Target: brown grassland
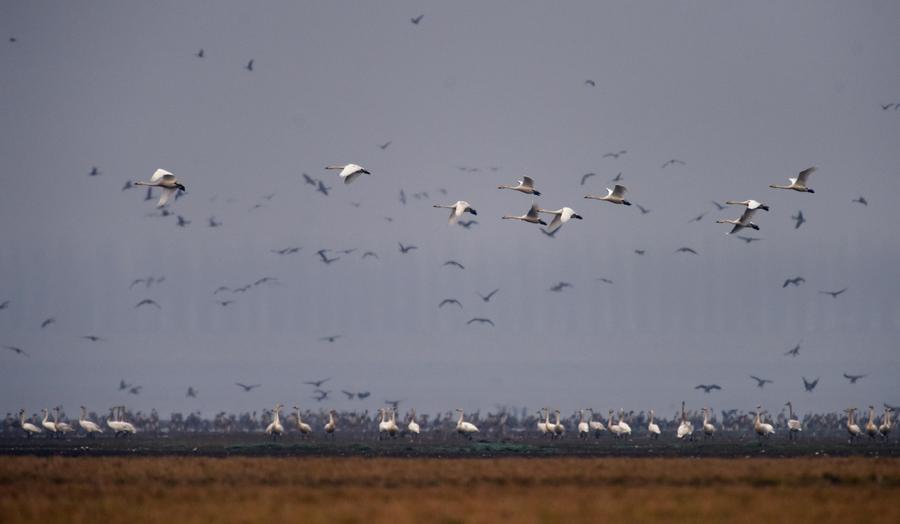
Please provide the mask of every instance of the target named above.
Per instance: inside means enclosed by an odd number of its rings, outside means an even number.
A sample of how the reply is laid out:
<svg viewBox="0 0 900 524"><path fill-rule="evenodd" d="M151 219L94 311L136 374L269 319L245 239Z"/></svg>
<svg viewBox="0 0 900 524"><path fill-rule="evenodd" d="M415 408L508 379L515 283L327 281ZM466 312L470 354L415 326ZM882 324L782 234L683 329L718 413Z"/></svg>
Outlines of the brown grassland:
<svg viewBox="0 0 900 524"><path fill-rule="evenodd" d="M600 522L614 519L629 522L688 522L711 521L748 522L850 522L861 516L864 506L876 508L882 522L900 522L900 460L888 458L693 459L687 458L551 458L443 459L353 458L248 458L6 457L0 457L0 521L5 523L92 522L212 523L227 522L456 522Z"/></svg>

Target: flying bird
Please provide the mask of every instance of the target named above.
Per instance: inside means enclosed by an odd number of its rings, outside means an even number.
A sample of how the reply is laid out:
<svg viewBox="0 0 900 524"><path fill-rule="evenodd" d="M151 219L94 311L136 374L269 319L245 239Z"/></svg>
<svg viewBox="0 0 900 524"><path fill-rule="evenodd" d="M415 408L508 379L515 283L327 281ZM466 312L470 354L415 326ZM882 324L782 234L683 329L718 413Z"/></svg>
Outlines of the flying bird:
<svg viewBox="0 0 900 524"><path fill-rule="evenodd" d="M468 230L469 229L470 229L472 225L475 225L479 223L475 220L470 220L468 221L461 221L457 222L457 224Z"/></svg>
<svg viewBox="0 0 900 524"><path fill-rule="evenodd" d="M278 280L277 278L271 277L266 276L257 280L253 283L253 286L258 286L266 283L273 282L277 282Z"/></svg>
<svg viewBox="0 0 900 524"><path fill-rule="evenodd" d="M341 257L328 258L326 254L329 250L325 249L322 249L318 251L317 252L324 264L329 265L333 262L337 261Z"/></svg>
<svg viewBox="0 0 900 524"><path fill-rule="evenodd" d="M349 400L351 400L357 395L353 392L352 392L345 390L341 390L341 394L342 393L347 396L348 401Z"/></svg>
<svg viewBox="0 0 900 524"><path fill-rule="evenodd" d="M123 379L120 379L120 383L118 387L119 392L120 391L128 389L131 385L126 383Z"/></svg>
<svg viewBox="0 0 900 524"><path fill-rule="evenodd" d="M811 381L808 381L805 377L801 377L803 381L804 385L805 391L810 392L814 390L817 385L819 381L819 377Z"/></svg>
<svg viewBox="0 0 900 524"><path fill-rule="evenodd" d="M331 377L328 378L319 380L307 381L303 382L303 384L310 385L314 386L315 388L319 388L326 382L332 379L331 378Z"/></svg>
<svg viewBox="0 0 900 524"><path fill-rule="evenodd" d="M56 322L56 320L54 317L50 317L43 321L40 326L43 329Z"/></svg>
<svg viewBox="0 0 900 524"><path fill-rule="evenodd" d="M848 287L847 289L846 287L842 289L837 291L824 291L820 290L819 293L822 294L826 294L831 296L836 299L838 296L847 291Z"/></svg>
<svg viewBox="0 0 900 524"><path fill-rule="evenodd" d="M189 386L189 387L186 394L187 397L196 398L198 392L194 388Z"/></svg>
<svg viewBox="0 0 900 524"><path fill-rule="evenodd" d="M789 356L796 357L799 355L800 347L801 349L801 344L797 343L795 347L791 349L784 353L785 356Z"/></svg>
<svg viewBox="0 0 900 524"><path fill-rule="evenodd" d="M644 255L646 251L643 249L635 249L634 252L635 253L642 256Z"/></svg>
<svg viewBox="0 0 900 524"><path fill-rule="evenodd" d="M414 245L408 245L404 246L402 243L398 242L399 247L399 251L403 254L407 254L410 250L418 249L418 247Z"/></svg>
<svg viewBox="0 0 900 524"><path fill-rule="evenodd" d="M554 216L554 218L544 232L551 235L555 233L561 226L573 218L580 220L582 220L582 217L576 213L572 208L564 207L557 210L552 210L538 209L540 213L550 214Z"/></svg>
<svg viewBox="0 0 900 524"><path fill-rule="evenodd" d="M249 392L253 389L261 386L260 384L256 384L246 385L245 384L236 382L235 385L236 385L240 387L245 391L243 392Z"/></svg>
<svg viewBox="0 0 900 524"><path fill-rule="evenodd" d="M880 104L882 109L886 111L887 110L895 104L891 103L888 103L890 104Z"/></svg>
<svg viewBox="0 0 900 524"><path fill-rule="evenodd" d="M573 287L571 283L561 281L556 284L550 288L550 291L557 292L561 292L564 288L569 287Z"/></svg>
<svg viewBox="0 0 900 524"><path fill-rule="evenodd" d="M584 84L592 87L596 87L596 83L594 80L590 79L586 79L584 83Z"/></svg>
<svg viewBox="0 0 900 524"><path fill-rule="evenodd" d="M677 253L690 253L696 255L698 254L695 250L689 247L680 247L674 252Z"/></svg>
<svg viewBox="0 0 900 524"><path fill-rule="evenodd" d="M199 58L203 58L204 56L204 49L202 48L200 48L196 54L195 52L195 56Z"/></svg>
<svg viewBox="0 0 900 524"><path fill-rule="evenodd" d="M162 169L157 169L151 177L149 182L137 181L133 185L143 186L156 187L162 188L162 194L157 204L157 208L164 207L172 196L179 191L186 191L185 186L178 181L173 173Z"/></svg>
<svg viewBox="0 0 900 524"><path fill-rule="evenodd" d="M442 265L445 266L455 266L459 268L464 270L465 268L462 264L454 260L448 260Z"/></svg>
<svg viewBox="0 0 900 524"><path fill-rule="evenodd" d="M613 281L610 279L603 277L601 277L594 280L602 282L606 284L613 284Z"/></svg>
<svg viewBox="0 0 900 524"><path fill-rule="evenodd" d="M622 172L618 172L616 176L611 179L612 182L618 182L622 180L623 180L624 177Z"/></svg>
<svg viewBox="0 0 900 524"><path fill-rule="evenodd" d="M481 295L480 293L476 293L485 303L489 302L494 295L499 291L499 287L486 295Z"/></svg>
<svg viewBox="0 0 900 524"><path fill-rule="evenodd" d="M704 392L708 394L709 393L713 390L720 390L722 389L719 385L715 384L702 384L695 386L694 390L695 389L700 389L704 390Z"/></svg>
<svg viewBox="0 0 900 524"><path fill-rule="evenodd" d="M438 307L440 308L448 304L455 304L459 306L461 308L463 307L460 302L456 299L449 298L441 301Z"/></svg>
<svg viewBox="0 0 900 524"><path fill-rule="evenodd" d="M316 191L321 193L326 196L328 196L329 192L332 188L328 186L325 186L322 180L318 180L317 182L317 186Z"/></svg>
<svg viewBox="0 0 900 524"><path fill-rule="evenodd" d="M627 150L621 150L617 152L612 152L606 153L602 155L602 158L613 158L618 159L618 157L627 153Z"/></svg>
<svg viewBox="0 0 900 524"><path fill-rule="evenodd" d="M215 220L215 217L211 217L208 219L208 223L209 227L213 228L222 226L222 222L218 221Z"/></svg>
<svg viewBox="0 0 900 524"><path fill-rule="evenodd" d="M477 211L471 207L468 202L459 200L455 204L445 205L433 205L434 208L442 208L451 210L448 221L448 225L453 225L461 219L464 213L469 213L473 215L477 215Z"/></svg>
<svg viewBox="0 0 900 524"><path fill-rule="evenodd" d="M371 172L356 164L350 163L345 165L330 165L325 167L326 170L340 170L339 177L343 180L346 185L351 183L363 174L371 175Z"/></svg>
<svg viewBox="0 0 900 524"><path fill-rule="evenodd" d="M867 200L862 196L860 196L857 198L852 200L851 202L854 203L858 203L867 206L868 204Z"/></svg>
<svg viewBox="0 0 900 524"><path fill-rule="evenodd" d="M367 391L365 392L357 392L357 397L360 399L364 399L370 396L372 394L371 393Z"/></svg>
<svg viewBox="0 0 900 524"><path fill-rule="evenodd" d="M739 232L743 229L748 227L759 231L759 226L751 221L756 211L756 208L747 207L738 219L724 219L716 220L716 223L723 223L732 224L733 228L726 234L733 234Z"/></svg>
<svg viewBox="0 0 900 524"><path fill-rule="evenodd" d="M161 307L158 303L151 299L144 299L137 303L135 307L136 308L138 308L145 305L152 305L158 308L159 309L161 309Z"/></svg>
<svg viewBox="0 0 900 524"><path fill-rule="evenodd" d="M152 188L148 187L145 194L144 201L148 201L152 200L153 196L152 195ZM137 185L136 183L132 185Z"/></svg>
<svg viewBox="0 0 900 524"><path fill-rule="evenodd" d="M750 378L756 381L757 382L757 386L758 388L762 388L768 383L773 383L773 381L768 379L763 379L756 376L750 375Z"/></svg>
<svg viewBox="0 0 900 524"><path fill-rule="evenodd" d="M327 398L331 392L330 390L328 391L320 390L316 390L313 397L310 397L316 400L317 402L321 402Z"/></svg>
<svg viewBox="0 0 900 524"><path fill-rule="evenodd" d="M708 212L704 212L699 215L691 219L688 223L697 222L701 221L705 216Z"/></svg>
<svg viewBox="0 0 900 524"><path fill-rule="evenodd" d="M651 212L651 210L640 205L641 204L636 204L636 207L640 210L641 214L647 214Z"/></svg>
<svg viewBox="0 0 900 524"><path fill-rule="evenodd" d="M177 221L176 225L179 227L185 227L191 223L191 221L187 220L183 217L183 216L179 215L177 217Z"/></svg>
<svg viewBox="0 0 900 524"><path fill-rule="evenodd" d="M24 355L22 356L28 357L30 356L26 351L18 347L14 346L3 346L5 350L6 349L15 353L19 355Z"/></svg>
<svg viewBox="0 0 900 524"><path fill-rule="evenodd" d="M493 328L495 325L490 319L486 318L481 318L475 317L477 318L473 318L466 323L468 324L466 325L471 324L476 322L484 324L490 324Z"/></svg>
<svg viewBox="0 0 900 524"><path fill-rule="evenodd" d="M419 25L424 16L424 14L421 14L416 17L414 17L410 19L411 23L415 25Z"/></svg>
<svg viewBox="0 0 900 524"><path fill-rule="evenodd" d="M101 174L101 172L98 167L94 166L89 173L89 176L95 177Z"/></svg>
<svg viewBox="0 0 900 524"><path fill-rule="evenodd" d="M371 256L376 258L377 260L378 256L375 252L370 251L366 251L362 256L361 258L364 259L367 257Z"/></svg>
<svg viewBox="0 0 900 524"><path fill-rule="evenodd" d="M800 192L814 193L815 191L807 187L807 180L812 173L816 171L816 167L811 167L800 172L796 178L789 178L790 185L785 185L771 184L769 188L788 189Z"/></svg>
<svg viewBox="0 0 900 524"><path fill-rule="evenodd" d="M661 168L665 168L671 165L677 165L686 166L686 162L676 159L672 159L668 160L662 164Z"/></svg>
<svg viewBox="0 0 900 524"><path fill-rule="evenodd" d="M330 343L332 343L336 341L336 339L340 338L340 335L332 335L330 336L326 336L319 339L321 341L326 341Z"/></svg>
<svg viewBox="0 0 900 524"><path fill-rule="evenodd" d="M313 178L306 173L305 172L300 175L304 178L305 183L306 183L315 187L317 184L317 180Z"/></svg>
<svg viewBox="0 0 900 524"><path fill-rule="evenodd" d="M223 307L226 307L235 302L233 301L235 300L220 300L222 301L217 301L218 304Z"/></svg>
<svg viewBox="0 0 900 524"><path fill-rule="evenodd" d="M845 373L843 373L843 377L849 380L850 384L854 384L859 380L867 376L867 374L856 375L852 375Z"/></svg>
<svg viewBox="0 0 900 524"><path fill-rule="evenodd" d="M518 180L516 186L506 185L502 185L498 186L498 189L509 189L536 196L540 196L542 194L534 188L534 181L531 177L523 176L522 179Z"/></svg>
<svg viewBox="0 0 900 524"><path fill-rule="evenodd" d="M623 185L615 185L613 189L607 188L608 193L604 196L587 195L583 198L590 199L601 200L616 204L620 204L630 206L630 202L624 198L624 195L627 190Z"/></svg>
<svg viewBox="0 0 900 524"><path fill-rule="evenodd" d="M712 201L712 202L716 208L720 211L725 209L728 207L725 205L723 205L715 201Z"/></svg>
<svg viewBox="0 0 900 524"><path fill-rule="evenodd" d="M783 284L782 288L786 288L788 285L799 286L800 284L805 282L805 278L804 278L800 276L796 276L798 277L790 278L786 279Z"/></svg>
<svg viewBox="0 0 900 524"><path fill-rule="evenodd" d="M0 304L0 310L2 310L7 309L11 301L7 300L1 303Z"/></svg>
<svg viewBox="0 0 900 524"><path fill-rule="evenodd" d="M586 180L591 177L596 175L595 173L591 172L590 172L583 175L582 174L581 180L581 184L579 185L584 185Z"/></svg>
<svg viewBox="0 0 900 524"><path fill-rule="evenodd" d="M383 150L385 150L391 145L392 141L388 141L383 144L378 145L379 148Z"/></svg>
<svg viewBox="0 0 900 524"><path fill-rule="evenodd" d="M92 335L88 335L86 336L82 336L81 338L88 340L92 342L99 342L104 341L106 340L98 336Z"/></svg>
<svg viewBox="0 0 900 524"><path fill-rule="evenodd" d="M539 209L536 203L533 203L527 213L523 215L519 216L515 216L507 215L502 217L502 219L508 219L519 220L530 223L544 225L548 224L539 218Z"/></svg>
<svg viewBox="0 0 900 524"><path fill-rule="evenodd" d="M247 64L245 67L247 70L252 72L253 70L254 63L254 59L251 59Z"/></svg>
<svg viewBox="0 0 900 524"><path fill-rule="evenodd" d="M139 395L141 390L143 386L133 386L127 391L131 394L135 395Z"/></svg>
<svg viewBox="0 0 900 524"><path fill-rule="evenodd" d="M743 241L748 244L749 244L755 241L759 241L763 239L760 238L737 235L736 239L737 238Z"/></svg>
<svg viewBox="0 0 900 524"><path fill-rule="evenodd" d="M806 220L803 214L802 210L798 210L797 215L793 215L792 214L791 219L795 221L795 229L799 229Z"/></svg>

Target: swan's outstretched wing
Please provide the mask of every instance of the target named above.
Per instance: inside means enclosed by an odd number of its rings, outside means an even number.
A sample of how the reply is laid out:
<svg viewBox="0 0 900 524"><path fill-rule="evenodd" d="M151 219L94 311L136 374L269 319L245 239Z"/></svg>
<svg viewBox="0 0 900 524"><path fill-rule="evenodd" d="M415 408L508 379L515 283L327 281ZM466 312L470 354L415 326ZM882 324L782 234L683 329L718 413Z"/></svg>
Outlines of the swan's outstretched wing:
<svg viewBox="0 0 900 524"><path fill-rule="evenodd" d="M531 207L526 216L529 218L538 218L539 214L538 216L539 209L536 203L533 203Z"/></svg>
<svg viewBox="0 0 900 524"><path fill-rule="evenodd" d="M801 184L806 185L807 180L810 174L816 171L816 167L811 167L807 169L800 172L797 179Z"/></svg>
<svg viewBox="0 0 900 524"><path fill-rule="evenodd" d="M164 207L177 190L178 189L172 188L162 188L162 194L157 204L157 208Z"/></svg>
<svg viewBox="0 0 900 524"><path fill-rule="evenodd" d="M152 176L150 180L151 183L155 183L159 182L163 180L174 180L175 178L173 174L163 169L157 169Z"/></svg>
<svg viewBox="0 0 900 524"><path fill-rule="evenodd" d="M625 191L626 193L626 189L624 186L620 185L615 185L613 190L612 193L613 196L620 198L624 197Z"/></svg>
<svg viewBox="0 0 900 524"><path fill-rule="evenodd" d="M521 182L523 186L533 188L534 184L534 180L530 177L526 176L523 176Z"/></svg>
<svg viewBox="0 0 900 524"><path fill-rule="evenodd" d="M752 208L748 207L742 214L739 220L742 225L745 225L749 223L756 212L756 208Z"/></svg>
<svg viewBox="0 0 900 524"><path fill-rule="evenodd" d="M448 221L448 225L452 225L456 224L459 220L460 216L457 215L455 206L448 206L451 210Z"/></svg>
<svg viewBox="0 0 900 524"><path fill-rule="evenodd" d="M728 233L729 235L734 234L742 230L746 226L744 226L740 224L735 224L732 230Z"/></svg>
<svg viewBox="0 0 900 524"><path fill-rule="evenodd" d="M552 235L555 231L561 227L562 223L562 214L555 214L553 219L546 229L548 234Z"/></svg>

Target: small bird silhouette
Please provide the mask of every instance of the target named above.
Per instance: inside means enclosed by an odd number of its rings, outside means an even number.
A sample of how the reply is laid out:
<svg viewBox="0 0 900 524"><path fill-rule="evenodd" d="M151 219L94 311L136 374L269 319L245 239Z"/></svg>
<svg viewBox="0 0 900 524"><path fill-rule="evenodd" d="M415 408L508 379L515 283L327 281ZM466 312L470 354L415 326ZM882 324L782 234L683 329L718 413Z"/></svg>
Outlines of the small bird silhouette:
<svg viewBox="0 0 900 524"><path fill-rule="evenodd" d="M187 397L196 398L198 392L194 388L189 386L189 387L186 394Z"/></svg>
<svg viewBox="0 0 900 524"><path fill-rule="evenodd" d="M862 196L860 196L857 198L852 200L851 202L856 203L862 204L863 206L867 206L868 204L867 200Z"/></svg>
<svg viewBox="0 0 900 524"><path fill-rule="evenodd" d="M665 168L671 165L678 165L685 166L686 164L685 162L677 159L671 159L662 164L661 168Z"/></svg>
<svg viewBox="0 0 900 524"><path fill-rule="evenodd" d="M106 340L98 336L92 335L82 336L81 338L88 340L92 342L99 342L104 341Z"/></svg>
<svg viewBox="0 0 900 524"><path fill-rule="evenodd" d="M131 394L135 395L139 395L141 390L143 386L134 386L130 388L129 388L128 392Z"/></svg>
<svg viewBox="0 0 900 524"><path fill-rule="evenodd" d="M810 392L814 390L817 385L819 381L819 377L811 381L807 380L805 377L801 377L803 381L804 385L805 391Z"/></svg>
<svg viewBox="0 0 900 524"><path fill-rule="evenodd" d="M762 240L762 239L754 237L749 237L738 235L735 237L743 241L748 244L752 243L753 242Z"/></svg>
<svg viewBox="0 0 900 524"><path fill-rule="evenodd" d="M591 172L590 172L583 175L582 175L581 179L581 183L582 187L584 185L586 180L591 177L596 175L595 173Z"/></svg>
<svg viewBox="0 0 900 524"><path fill-rule="evenodd" d="M702 220L705 216L707 213L708 212L704 212L694 218L690 219L688 223L694 222L698 222Z"/></svg>
<svg viewBox="0 0 900 524"><path fill-rule="evenodd" d="M17 354L22 356L29 357L30 355L24 350L18 347L14 346L3 346L4 348Z"/></svg>
<svg viewBox="0 0 900 524"><path fill-rule="evenodd" d="M768 379L763 379L752 375L749 377L757 382L757 386L758 388L762 388L768 383L773 383L773 381Z"/></svg>
<svg viewBox="0 0 900 524"><path fill-rule="evenodd" d="M801 348L801 344L797 342L797 345L783 354L786 356L798 357L800 349Z"/></svg>
<svg viewBox="0 0 900 524"><path fill-rule="evenodd" d="M235 300L220 300L222 301L217 301L218 304L223 307L226 307L235 302L233 301Z"/></svg>
<svg viewBox="0 0 900 524"><path fill-rule="evenodd" d="M687 247L681 247L676 250L675 253L690 253L695 255L699 254L696 251L691 248Z"/></svg>
<svg viewBox="0 0 900 524"><path fill-rule="evenodd" d="M602 282L606 284L613 284L613 281L610 279L603 277L601 277L594 280Z"/></svg>
<svg viewBox="0 0 900 524"><path fill-rule="evenodd" d="M102 174L98 167L94 166L89 173L89 176L95 177L96 176L100 176L98 175Z"/></svg>
<svg viewBox="0 0 900 524"><path fill-rule="evenodd" d="M317 184L317 180L313 178L306 173L305 172L301 174L307 184L309 184L315 187Z"/></svg>
<svg viewBox="0 0 900 524"><path fill-rule="evenodd" d="M43 329L56 322L56 319L52 317L46 319L41 323L40 327Z"/></svg>
<svg viewBox="0 0 900 524"><path fill-rule="evenodd" d="M475 220L471 220L467 221L458 221L457 224L466 229L470 229L472 225L475 225L479 223Z"/></svg>
<svg viewBox="0 0 900 524"><path fill-rule="evenodd" d="M715 201L712 201L716 208L721 211L722 210L727 209L727 205L723 205Z"/></svg>
<svg viewBox="0 0 900 524"><path fill-rule="evenodd" d="M636 207L640 210L641 214L647 214L651 212L651 210L640 205L641 204L636 204Z"/></svg>
<svg viewBox="0 0 900 524"><path fill-rule="evenodd" d="M326 336L319 339L321 341L326 341L330 343L332 343L336 341L336 339L340 338L340 335L332 335L330 336ZM319 386L318 384L317 387Z"/></svg>
<svg viewBox="0 0 900 524"><path fill-rule="evenodd" d="M247 64L245 67L247 70L252 72L253 71L254 61L252 58Z"/></svg>
<svg viewBox="0 0 900 524"><path fill-rule="evenodd" d="M314 392L315 394L312 398L316 400L317 402L321 402L326 399L331 392L330 390L326 391L322 390L319 389Z"/></svg>
<svg viewBox="0 0 900 524"><path fill-rule="evenodd" d="M414 17L410 19L411 23L415 25L419 25L424 16L424 14L421 14L416 17Z"/></svg>
<svg viewBox="0 0 900 524"><path fill-rule="evenodd" d="M2 310L7 309L11 301L7 300L1 303L0 304L0 310Z"/></svg>
<svg viewBox="0 0 900 524"><path fill-rule="evenodd" d="M856 375L852 375L845 373L843 373L843 377L849 380L850 384L854 384L859 380L867 376L867 374Z"/></svg>
<svg viewBox="0 0 900 524"><path fill-rule="evenodd" d="M357 392L357 397L360 399L364 399L370 396L371 394L370 392L366 391L364 392Z"/></svg>
<svg viewBox="0 0 900 524"><path fill-rule="evenodd" d="M321 388L322 385L326 382L332 379L331 378L330 376L329 378L317 380L303 382L303 384L315 386L313 387L317 388Z"/></svg>
<svg viewBox="0 0 900 524"><path fill-rule="evenodd" d="M195 56L199 58L203 58L205 53L203 48L200 48L196 54L195 52Z"/></svg>
<svg viewBox="0 0 900 524"><path fill-rule="evenodd" d="M383 150L386 150L392 143L392 141L388 141L383 144L379 144L378 147Z"/></svg>
<svg viewBox="0 0 900 524"><path fill-rule="evenodd" d="M209 227L213 228L222 226L222 222L218 221L216 221L215 217L211 217L208 219L208 223Z"/></svg>
<svg viewBox="0 0 900 524"><path fill-rule="evenodd" d="M880 104L882 109L886 111L887 110L895 104L891 103L888 103L890 104Z"/></svg>
<svg viewBox="0 0 900 524"><path fill-rule="evenodd" d="M371 251L367 251L360 257L363 259L364 259L370 256L376 258L376 259L379 258L377 254L375 252Z"/></svg>
<svg viewBox="0 0 900 524"><path fill-rule="evenodd" d="M786 288L788 285L799 286L800 284L805 282L805 278L801 276L796 276L798 277L790 278L786 279L783 284L782 288Z"/></svg>
<svg viewBox="0 0 900 524"><path fill-rule="evenodd" d="M557 292L561 292L564 288L569 287L573 287L571 283L561 281L556 284L550 288L550 291Z"/></svg>
<svg viewBox="0 0 900 524"><path fill-rule="evenodd" d="M448 260L442 265L444 266L448 266L448 265L457 267L460 269L465 269L465 267L460 263L454 260Z"/></svg>
<svg viewBox="0 0 900 524"><path fill-rule="evenodd" d="M328 186L325 186L322 180L318 180L317 183L317 187L316 191L321 193L326 196L328 196L329 192L332 188Z"/></svg>
<svg viewBox="0 0 900 524"><path fill-rule="evenodd" d="M838 296L847 291L848 288L843 288L843 289L836 291L824 291L820 290L819 293L822 294L826 294L831 296L836 299Z"/></svg>
<svg viewBox="0 0 900 524"><path fill-rule="evenodd" d="M713 390L720 390L722 389L719 385L715 384L702 384L695 386L694 390L695 389L700 389L704 390L704 392L708 394L709 393Z"/></svg>
<svg viewBox="0 0 900 524"><path fill-rule="evenodd" d="M448 298L441 301L438 307L440 308L448 304L455 304L459 306L460 308L464 307L462 305L457 299Z"/></svg>
<svg viewBox="0 0 900 524"><path fill-rule="evenodd" d="M131 385L126 383L123 379L120 379L120 383L118 387L119 392L120 391L128 389Z"/></svg>
<svg viewBox="0 0 900 524"><path fill-rule="evenodd" d="M482 295L479 293L475 293L485 302L489 302L494 295L501 289L497 288L486 295Z"/></svg>
<svg viewBox="0 0 900 524"><path fill-rule="evenodd" d="M342 393L347 396L348 400L351 400L357 395L353 392L352 392L345 390L341 390Z"/></svg>
<svg viewBox="0 0 900 524"><path fill-rule="evenodd" d="M641 249L635 249L634 252L635 253L642 256L645 255L646 251L647 250Z"/></svg>
<svg viewBox="0 0 900 524"><path fill-rule="evenodd" d="M161 306L158 303L151 299L144 299L140 301L140 302L136 304L135 308L138 308L145 305L151 305L156 307L161 310Z"/></svg>
<svg viewBox="0 0 900 524"><path fill-rule="evenodd" d="M594 80L590 79L586 79L584 83L584 84L592 87L596 87L596 83Z"/></svg>
<svg viewBox="0 0 900 524"><path fill-rule="evenodd" d="M246 385L245 384L236 382L235 385L236 385L240 387L245 391L243 392L249 392L253 389L261 386L260 384L256 384Z"/></svg>
<svg viewBox="0 0 900 524"><path fill-rule="evenodd" d="M478 323L486 324L490 324L493 328L495 325L490 319L486 318L482 318L476 317L477 318L473 318L467 322L467 325L477 322Z"/></svg>
<svg viewBox="0 0 900 524"><path fill-rule="evenodd" d="M318 251L317 252L324 264L329 265L333 262L337 261L341 257L328 258L326 254L329 250L325 249L322 249Z"/></svg>
<svg viewBox="0 0 900 524"><path fill-rule="evenodd" d="M418 247L414 245L409 245L405 246L401 243L398 242L400 253L405 254L412 250L417 249L418 249Z"/></svg>
<svg viewBox="0 0 900 524"><path fill-rule="evenodd" d="M191 221L187 220L183 217L183 216L179 215L177 217L177 221L176 225L179 227L185 227L191 223Z"/></svg>
<svg viewBox="0 0 900 524"><path fill-rule="evenodd" d="M627 150L621 150L617 152L612 152L606 153L602 155L602 158L613 158L618 159L618 157L627 153Z"/></svg>
<svg viewBox="0 0 900 524"><path fill-rule="evenodd" d="M791 219L795 221L795 229L799 229L806 221L806 220L803 214L802 210L799 210L796 215L791 215Z"/></svg>

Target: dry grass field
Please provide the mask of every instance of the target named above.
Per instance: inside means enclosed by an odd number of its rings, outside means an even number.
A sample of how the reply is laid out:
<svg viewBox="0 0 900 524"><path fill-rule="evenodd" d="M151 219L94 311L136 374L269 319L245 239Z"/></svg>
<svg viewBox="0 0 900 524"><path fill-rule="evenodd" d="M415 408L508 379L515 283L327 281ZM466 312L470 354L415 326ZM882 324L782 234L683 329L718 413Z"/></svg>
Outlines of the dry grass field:
<svg viewBox="0 0 900 524"><path fill-rule="evenodd" d="M882 522L900 522L900 460L880 458L793 458L789 459L589 458L409 459L361 458L74 458L0 457L0 521L5 523L92 522L215 523L226 522L448 522L601 522L613 519L630 522L688 522L711 521L748 522L850 522L863 516L864 505L877 508Z"/></svg>

